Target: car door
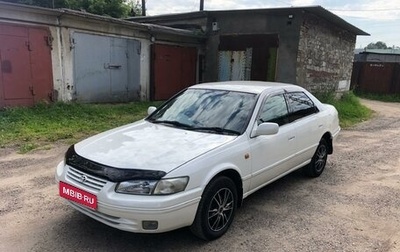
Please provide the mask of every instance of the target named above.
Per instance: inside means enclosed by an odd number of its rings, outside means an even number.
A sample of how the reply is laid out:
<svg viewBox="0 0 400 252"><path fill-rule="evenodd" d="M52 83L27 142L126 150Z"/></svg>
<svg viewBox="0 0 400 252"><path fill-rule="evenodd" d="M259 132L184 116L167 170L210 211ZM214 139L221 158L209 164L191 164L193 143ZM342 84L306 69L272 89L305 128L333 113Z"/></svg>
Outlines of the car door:
<svg viewBox="0 0 400 252"><path fill-rule="evenodd" d="M323 134L324 127L322 118L322 114L307 95L303 92L289 92L285 94L289 110L289 121L296 133L295 159L298 164L306 162L311 159L316 149Z"/></svg>
<svg viewBox="0 0 400 252"><path fill-rule="evenodd" d="M288 109L283 92L268 96L261 106L256 118L255 127L264 122L273 122L279 124L279 130L277 134L271 135L263 135L249 138L249 143L251 152L252 164L252 168L251 191L256 190L289 170L293 167L293 155L296 137L291 124L288 123Z"/></svg>

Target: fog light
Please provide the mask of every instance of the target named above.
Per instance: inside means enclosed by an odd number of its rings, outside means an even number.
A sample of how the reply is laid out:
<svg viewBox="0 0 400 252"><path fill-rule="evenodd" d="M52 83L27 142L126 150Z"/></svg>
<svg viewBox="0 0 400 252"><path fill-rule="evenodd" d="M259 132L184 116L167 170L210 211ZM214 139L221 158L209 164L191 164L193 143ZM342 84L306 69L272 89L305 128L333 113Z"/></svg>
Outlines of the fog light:
<svg viewBox="0 0 400 252"><path fill-rule="evenodd" d="M142 224L143 229L148 230L154 230L158 229L158 221L143 221Z"/></svg>

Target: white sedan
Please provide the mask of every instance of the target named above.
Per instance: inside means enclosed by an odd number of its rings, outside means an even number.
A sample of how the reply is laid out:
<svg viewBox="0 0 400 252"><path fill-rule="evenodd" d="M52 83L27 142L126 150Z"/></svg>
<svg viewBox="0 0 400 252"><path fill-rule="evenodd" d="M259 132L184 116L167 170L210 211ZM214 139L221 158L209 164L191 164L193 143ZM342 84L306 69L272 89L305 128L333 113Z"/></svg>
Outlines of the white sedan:
<svg viewBox="0 0 400 252"><path fill-rule="evenodd" d="M318 177L324 170L328 154L333 153L333 143L340 130L337 111L333 106L321 103L311 94L299 86L281 83L235 81L194 85L173 97L158 108L150 107L147 118L91 137L72 146L68 150L63 161L57 166L56 173L60 196L66 199L77 210L103 223L122 230L141 233L158 233L189 226L194 235L206 240L211 240L222 236L232 223L236 210L247 196L268 184L301 167L307 176Z"/></svg>

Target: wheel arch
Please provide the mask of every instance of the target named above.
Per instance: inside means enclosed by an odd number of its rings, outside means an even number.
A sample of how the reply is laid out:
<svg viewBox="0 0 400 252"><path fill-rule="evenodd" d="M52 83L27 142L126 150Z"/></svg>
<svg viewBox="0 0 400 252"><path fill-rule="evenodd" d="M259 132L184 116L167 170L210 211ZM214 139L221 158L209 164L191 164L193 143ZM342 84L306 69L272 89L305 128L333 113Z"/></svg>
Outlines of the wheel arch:
<svg viewBox="0 0 400 252"><path fill-rule="evenodd" d="M239 208L242 204L243 198L243 183L240 175L236 170L232 169L227 169L222 171L221 171L215 175L212 179L214 179L218 177L223 176L230 178L234 183L236 186L238 197L238 206Z"/></svg>

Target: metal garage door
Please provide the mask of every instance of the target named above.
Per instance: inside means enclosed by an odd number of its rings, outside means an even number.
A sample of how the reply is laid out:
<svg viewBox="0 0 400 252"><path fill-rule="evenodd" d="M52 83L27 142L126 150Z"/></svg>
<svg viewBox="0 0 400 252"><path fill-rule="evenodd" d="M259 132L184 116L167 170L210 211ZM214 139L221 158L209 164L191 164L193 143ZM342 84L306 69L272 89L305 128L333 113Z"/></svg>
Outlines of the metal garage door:
<svg viewBox="0 0 400 252"><path fill-rule="evenodd" d="M152 46L153 59L152 64L152 99L157 100L165 100L169 98L179 91L196 83L197 49L194 47L185 47L156 44Z"/></svg>
<svg viewBox="0 0 400 252"><path fill-rule="evenodd" d="M140 99L140 42L136 40L121 38L80 33L74 33L74 74L75 96L76 100L83 102L124 102Z"/></svg>
<svg viewBox="0 0 400 252"><path fill-rule="evenodd" d="M49 101L52 99L53 92L51 52L51 39L49 31L45 28L22 26L18 25L0 24L0 81L0 107L8 106L31 105L42 100Z"/></svg>

